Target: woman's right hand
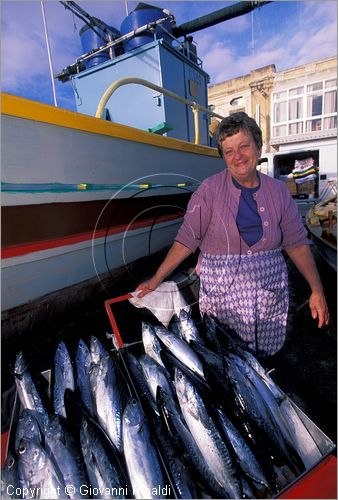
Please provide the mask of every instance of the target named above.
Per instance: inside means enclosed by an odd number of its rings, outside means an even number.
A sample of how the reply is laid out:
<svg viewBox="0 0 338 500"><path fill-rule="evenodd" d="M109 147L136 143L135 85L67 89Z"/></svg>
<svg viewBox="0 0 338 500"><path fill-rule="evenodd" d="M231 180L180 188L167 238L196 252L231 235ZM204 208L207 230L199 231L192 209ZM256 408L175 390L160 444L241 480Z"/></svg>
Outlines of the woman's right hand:
<svg viewBox="0 0 338 500"><path fill-rule="evenodd" d="M137 298L141 298L153 291L161 284L162 280L161 280L154 275L152 278L138 285L135 291L139 293L137 293Z"/></svg>

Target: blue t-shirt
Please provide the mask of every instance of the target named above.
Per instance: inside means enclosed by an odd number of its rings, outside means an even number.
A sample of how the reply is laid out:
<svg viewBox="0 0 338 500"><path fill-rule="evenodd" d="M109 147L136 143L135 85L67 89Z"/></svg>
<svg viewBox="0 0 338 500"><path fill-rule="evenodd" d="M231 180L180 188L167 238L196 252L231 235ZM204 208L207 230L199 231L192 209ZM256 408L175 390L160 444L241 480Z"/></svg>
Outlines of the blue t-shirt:
<svg viewBox="0 0 338 500"><path fill-rule="evenodd" d="M236 221L237 226L240 234L248 246L252 246L262 238L263 232L262 222L257 209L257 204L254 195L255 192L259 189L260 185L253 188L242 187L234 178L233 182L236 187L241 190L241 194Z"/></svg>

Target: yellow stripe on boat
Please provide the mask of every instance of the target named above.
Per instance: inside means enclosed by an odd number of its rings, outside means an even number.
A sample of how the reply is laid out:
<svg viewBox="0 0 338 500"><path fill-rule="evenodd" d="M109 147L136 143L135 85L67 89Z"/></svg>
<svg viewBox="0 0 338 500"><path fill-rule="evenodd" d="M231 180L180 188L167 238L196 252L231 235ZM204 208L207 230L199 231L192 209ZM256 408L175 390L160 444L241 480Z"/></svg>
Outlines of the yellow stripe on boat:
<svg viewBox="0 0 338 500"><path fill-rule="evenodd" d="M219 157L217 149L206 146L193 144L182 140L165 137L132 127L111 122L80 113L59 108L24 98L5 93L1 93L2 114L41 122L50 124L103 135L110 136L170 149L191 152L197 154L215 157Z"/></svg>

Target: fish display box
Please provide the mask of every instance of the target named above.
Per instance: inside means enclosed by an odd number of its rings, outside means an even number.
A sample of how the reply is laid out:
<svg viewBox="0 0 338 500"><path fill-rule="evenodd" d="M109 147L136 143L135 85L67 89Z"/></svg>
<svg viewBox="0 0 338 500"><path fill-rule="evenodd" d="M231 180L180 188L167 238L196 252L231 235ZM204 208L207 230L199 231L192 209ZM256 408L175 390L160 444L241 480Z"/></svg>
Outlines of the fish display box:
<svg viewBox="0 0 338 500"><path fill-rule="evenodd" d="M297 477L291 478L273 498L337 498L337 469L336 446L334 442L285 394L297 415L308 431L320 451L321 457L315 460L301 473ZM116 349L130 351L139 357L144 353L144 347L142 343L142 321L149 321L155 324L159 323L149 310L134 308L127 300L132 296L129 294L105 301L105 306L111 325L113 333L113 342ZM133 332L131 338L129 332Z"/></svg>
<svg viewBox="0 0 338 500"><path fill-rule="evenodd" d="M316 451L314 458L307 461L305 470L291 470L293 465L276 465L261 472L256 470L255 455L241 456L252 451L235 431L222 413L214 408L214 396L200 379L197 366L186 367L184 357L175 361L176 351L162 353L171 377L175 379L177 398L184 418L166 398L165 391L158 390L152 399L143 381L143 374L153 369L145 364L140 369L143 357L148 353L145 343L145 330L156 331L159 338L167 331L149 310L136 308L127 300L132 296L129 294L106 301L104 305L112 328L112 334L106 333L103 346L95 337L91 337L90 354L95 361L81 393L82 402L76 409L72 400L65 413L73 424L73 429L78 435L89 483L82 479L83 486L72 486L73 479L68 479L68 494L54 497L59 498L100 498L100 487L93 474L96 469L115 466L115 476L110 476L110 487L106 487L105 498L335 498L336 473L335 445L283 392L283 397L290 407L295 423L294 432L307 432ZM115 441L114 428L105 428L105 414L109 416L108 421L114 421L115 416L107 410L106 399L107 380L114 384L112 376L107 377L110 359L114 360L125 389L123 399L122 435ZM221 441L229 438L231 430L243 449L233 448L229 456L233 460L236 452L236 470L244 471L239 484L233 480L231 465L223 458L228 456ZM46 426L44 439L46 450L66 441L57 421ZM45 386L46 393L57 406L55 394L56 366L42 374L40 383ZM9 450L13 449L13 442L18 439L18 421L23 408L17 396L8 441ZM100 408L97 422L88 409L85 392L92 382L95 388L96 408ZM86 346L79 340L79 349L71 364L76 365L79 385L79 373L88 363L79 364L79 357L85 354ZM14 466L7 455L7 467L3 468L2 486L12 480L10 475ZM184 319L192 330L204 330L200 319L193 319L187 314ZM37 455L37 449L30 450L25 435L17 448L23 456L30 451ZM56 466L57 471L69 462L62 447ZM194 429L195 415L190 422L189 417L196 409L203 425ZM196 447L196 442L207 426L210 431L205 436L204 446ZM146 483L148 474L160 479L150 490ZM215 470L205 455L209 449L217 459ZM262 463L266 464L265 450L261 447L257 452ZM213 387L219 397L223 391L216 388L222 386L220 378ZM36 489L40 484L36 477L28 483ZM62 488L57 479L47 487ZM108 400L113 401L117 393L110 390ZM229 474L229 483L222 484L224 473ZM36 498L54 498L48 495L37 494ZM29 471L33 470L33 459L29 459ZM66 380L68 376L63 366L62 378ZM278 479L278 488L269 483ZM185 451L176 456L183 445ZM184 413L193 398L193 405ZM19 498L8 494L2 497ZM30 434L34 427L30 421ZM64 402L69 395L66 390ZM280 396L280 389L274 386ZM194 339L189 341L194 347ZM46 464L44 470L49 470Z"/></svg>

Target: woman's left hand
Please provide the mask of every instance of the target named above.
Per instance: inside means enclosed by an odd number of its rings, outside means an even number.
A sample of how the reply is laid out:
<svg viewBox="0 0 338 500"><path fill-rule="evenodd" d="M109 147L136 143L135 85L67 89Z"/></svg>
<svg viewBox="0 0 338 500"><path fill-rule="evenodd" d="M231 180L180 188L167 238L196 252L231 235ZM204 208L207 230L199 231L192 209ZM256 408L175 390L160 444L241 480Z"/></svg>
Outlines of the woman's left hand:
<svg viewBox="0 0 338 500"><path fill-rule="evenodd" d="M313 319L318 319L318 327L320 328L325 325L329 325L329 313L328 308L325 297L323 292L319 291L316 291L311 294L309 301L309 306L311 310L311 314Z"/></svg>

